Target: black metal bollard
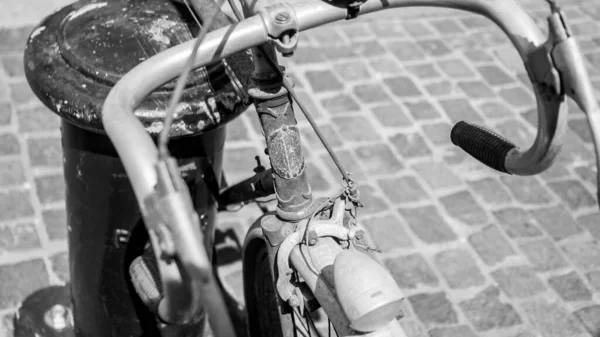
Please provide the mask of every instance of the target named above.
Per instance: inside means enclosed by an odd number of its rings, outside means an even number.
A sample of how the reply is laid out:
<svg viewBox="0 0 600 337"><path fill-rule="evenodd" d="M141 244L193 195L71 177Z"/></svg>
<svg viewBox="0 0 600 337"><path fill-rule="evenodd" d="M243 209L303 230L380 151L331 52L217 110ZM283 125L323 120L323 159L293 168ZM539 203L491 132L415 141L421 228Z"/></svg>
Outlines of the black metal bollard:
<svg viewBox="0 0 600 337"><path fill-rule="evenodd" d="M130 262L145 251L148 240L133 191L120 159L102 128L100 115L103 102L110 89L120 77L140 62L167 48L192 38L198 28L186 9L175 2L163 0L122 0L106 2L81 1L66 7L46 18L32 33L25 52L24 63L29 84L39 99L62 118L62 137L69 250L70 286L42 290L24 301L16 317L15 336L70 336L87 337L158 336L154 317L144 306L133 289L128 271ZM251 70L251 62L245 53L192 72L171 133L170 151L179 163L183 178L187 182L205 233L207 247L212 247L217 198L222 175L222 155L225 139L225 124L238 116L248 107L244 87ZM162 127L162 118L174 83L170 82L148 97L135 112L150 134L156 136ZM227 22L225 16L221 16L221 26Z"/></svg>

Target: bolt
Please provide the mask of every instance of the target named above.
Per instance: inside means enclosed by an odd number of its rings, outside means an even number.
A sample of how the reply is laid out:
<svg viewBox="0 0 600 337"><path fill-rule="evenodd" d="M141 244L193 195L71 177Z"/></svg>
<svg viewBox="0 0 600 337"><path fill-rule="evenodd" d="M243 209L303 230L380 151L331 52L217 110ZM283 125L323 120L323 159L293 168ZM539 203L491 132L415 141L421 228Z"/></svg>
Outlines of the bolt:
<svg viewBox="0 0 600 337"><path fill-rule="evenodd" d="M45 313L44 318L46 324L53 329L57 331L61 331L68 327L72 326L72 316L70 311L71 310L60 304L57 304L52 307Z"/></svg>
<svg viewBox="0 0 600 337"><path fill-rule="evenodd" d="M289 13L285 12L279 12L275 17L275 22L281 24L286 23L290 20L290 16Z"/></svg>

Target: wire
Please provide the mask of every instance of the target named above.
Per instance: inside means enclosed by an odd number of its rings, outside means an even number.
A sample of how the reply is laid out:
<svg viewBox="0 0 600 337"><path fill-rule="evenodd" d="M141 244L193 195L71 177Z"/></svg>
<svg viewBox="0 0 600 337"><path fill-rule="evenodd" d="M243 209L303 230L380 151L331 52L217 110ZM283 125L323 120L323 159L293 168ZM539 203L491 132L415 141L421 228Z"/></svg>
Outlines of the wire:
<svg viewBox="0 0 600 337"><path fill-rule="evenodd" d="M184 2L188 10L197 24L200 29L202 26L196 14L192 9L190 5L188 0L184 0Z"/></svg>
<svg viewBox="0 0 600 337"><path fill-rule="evenodd" d="M167 111L165 116L163 129L160 134L158 144L159 158L165 159L169 156L168 147L169 135L172 123L175 116L175 109L180 100L181 97L188 78L193 66L197 51L206 34L210 31L212 25L216 17L219 12L224 0L219 0L218 5L214 7L207 20L203 29L201 29L196 40L191 54L187 61L177 82L176 87L171 97Z"/></svg>
<svg viewBox="0 0 600 337"><path fill-rule="evenodd" d="M228 2L234 14L238 21L242 21L244 18L242 14L239 10L237 6L234 1L235 0L228 0Z"/></svg>

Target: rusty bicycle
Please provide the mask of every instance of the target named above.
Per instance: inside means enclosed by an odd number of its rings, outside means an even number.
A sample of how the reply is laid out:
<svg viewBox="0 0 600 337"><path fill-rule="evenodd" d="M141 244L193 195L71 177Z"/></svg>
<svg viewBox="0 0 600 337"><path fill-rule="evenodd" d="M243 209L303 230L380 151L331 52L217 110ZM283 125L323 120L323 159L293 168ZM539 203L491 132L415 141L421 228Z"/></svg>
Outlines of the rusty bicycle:
<svg viewBox="0 0 600 337"><path fill-rule="evenodd" d="M314 119L294 93L294 86L276 59L293 56L302 31L342 20L355 20L385 9L418 6L460 9L487 17L502 29L519 53L533 85L538 105L538 135L529 149L522 150L495 133L464 121L455 125L450 135L452 142L489 167L514 175L535 175L550 167L559 151L566 124L566 97L571 97L587 115L598 153L599 108L580 51L557 2L549 0L548 33L547 38L515 0L398 0L270 2L256 1L229 2L233 18L222 11L223 1L115 0L78 2L50 16L32 33L25 54L26 77L37 96L64 119L62 125L68 218L71 285L68 299L73 302L74 336L199 336L207 319L215 336L308 336L333 333L342 336L405 336L400 323L403 294L388 271L370 256L370 248L360 241L364 233L356 214L362 203L356 182L324 139ZM243 246L244 311L231 309L213 272L214 225L219 211L272 195L276 195L277 209L265 212L248 231ZM222 163L225 125L240 115L251 104L255 105L264 135L271 168L258 166L253 177L230 185L223 180ZM292 100L297 102L339 169L343 187L337 194L315 198L307 176ZM327 320L316 321L311 313L319 311Z"/></svg>

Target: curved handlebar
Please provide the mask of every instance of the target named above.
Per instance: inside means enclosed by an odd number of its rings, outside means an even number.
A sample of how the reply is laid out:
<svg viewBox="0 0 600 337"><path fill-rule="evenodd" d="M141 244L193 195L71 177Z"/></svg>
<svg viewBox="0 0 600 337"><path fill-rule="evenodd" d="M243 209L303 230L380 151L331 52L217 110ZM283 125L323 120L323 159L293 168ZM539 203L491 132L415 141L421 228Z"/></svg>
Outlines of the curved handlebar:
<svg viewBox="0 0 600 337"><path fill-rule="evenodd" d="M191 53L195 41L192 40L169 49L148 59L127 73L111 90L103 106L102 117L104 128L120 156L135 192L142 214L149 214L144 201L151 196L157 183L156 165L158 155L156 147L151 138L133 112L145 97L162 84L177 77ZM484 0L393 0L381 1L371 0L363 4L360 11L362 15L389 8L417 6L444 7L469 11L485 16L494 22L505 32L525 62L545 43L544 36L529 15L513 0L494 1ZM538 105L538 134L531 148L525 151L514 148L507 151L505 166L507 172L524 175L539 173L550 165L558 152L560 139L565 127L566 120L563 94L549 92L546 86L536 82L532 71L527 67L535 92ZM229 26L208 33L196 54L194 65L200 67L221 59L234 53L267 43L270 38L266 16L256 15ZM347 11L345 7L337 7L328 2L308 1L290 4L298 24L298 30L302 31L333 22L346 19ZM162 277L175 280L180 277L174 270L161 270ZM218 304L207 302L206 306L209 312ZM165 298L175 295L165 292Z"/></svg>

